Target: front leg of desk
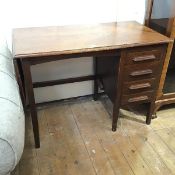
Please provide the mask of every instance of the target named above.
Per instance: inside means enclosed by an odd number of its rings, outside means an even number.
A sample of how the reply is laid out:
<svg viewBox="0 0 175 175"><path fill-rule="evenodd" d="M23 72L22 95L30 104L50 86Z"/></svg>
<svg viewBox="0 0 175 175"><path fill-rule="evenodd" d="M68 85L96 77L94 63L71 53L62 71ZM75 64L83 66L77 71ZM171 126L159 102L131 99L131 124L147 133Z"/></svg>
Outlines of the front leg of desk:
<svg viewBox="0 0 175 175"><path fill-rule="evenodd" d="M36 148L40 148L40 143L39 132L38 121L36 107L34 95L32 80L31 72L30 67L31 65L29 61L28 60L24 60L24 62L22 59L22 65L24 76L25 86L26 90L26 94L28 98L30 110L32 122L33 128L34 138L35 142L35 146Z"/></svg>
<svg viewBox="0 0 175 175"><path fill-rule="evenodd" d="M118 120L119 116L119 112L121 104L121 98L122 90L122 86L123 70L124 72L123 68L124 62L123 64L125 57L125 53L126 52L122 51L119 59L120 59L118 64L115 64L116 74L115 82L114 97L115 97L113 103L113 108L112 125L112 131L116 131L117 127Z"/></svg>
<svg viewBox="0 0 175 175"><path fill-rule="evenodd" d="M101 82L103 86L104 92L109 98L113 104L112 124L112 131L116 131L118 118L119 114L119 110L121 102L122 80L123 58L121 55L121 53L116 51L116 53L112 54L109 56L100 56L96 57L96 64L97 66L95 70L96 70L96 76ZM96 94L97 86L94 89L94 94Z"/></svg>

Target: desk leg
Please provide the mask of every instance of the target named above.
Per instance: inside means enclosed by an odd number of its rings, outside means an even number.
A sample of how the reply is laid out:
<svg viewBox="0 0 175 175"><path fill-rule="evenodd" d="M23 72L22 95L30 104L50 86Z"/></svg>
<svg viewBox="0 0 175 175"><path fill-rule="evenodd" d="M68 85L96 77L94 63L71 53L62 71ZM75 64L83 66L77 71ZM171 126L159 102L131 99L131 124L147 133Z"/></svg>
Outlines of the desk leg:
<svg viewBox="0 0 175 175"><path fill-rule="evenodd" d="M119 112L121 104L121 84L120 82L122 81L119 81L120 77L119 77L116 83L117 83L116 88L117 86L116 91L116 96L113 106L113 114L112 127L112 131L116 131L117 127L118 120L119 116Z"/></svg>
<svg viewBox="0 0 175 175"><path fill-rule="evenodd" d="M23 72L24 74L24 78L26 90L26 94L28 97L29 104L30 108L31 115L33 128L33 131L35 143L35 147L37 148L41 147L40 146L39 129L38 124L37 114L35 102L33 88L31 73L30 66L30 62L28 61L22 61Z"/></svg>
<svg viewBox="0 0 175 175"><path fill-rule="evenodd" d="M94 84L94 100L96 101L98 98L98 82L97 71L98 73L97 66L97 58L95 57L93 57L94 71L94 77L95 75Z"/></svg>
<svg viewBox="0 0 175 175"><path fill-rule="evenodd" d="M121 105L121 101L122 85L122 79L123 75L121 74L123 74L124 64L123 62L125 57L125 52L122 52L121 55L120 59L119 64L116 64L117 75L115 81L115 98L113 106L113 114L112 127L112 131L116 131L117 127L117 124L119 116L119 112Z"/></svg>
<svg viewBox="0 0 175 175"><path fill-rule="evenodd" d="M112 127L112 131L116 131L117 127L118 117L119 119L119 111L120 107L119 109L119 103L114 103L113 110L113 114Z"/></svg>
<svg viewBox="0 0 175 175"><path fill-rule="evenodd" d="M20 66L18 62L19 61L15 59L13 60L15 71L15 73L17 81L19 88L21 98L24 110L25 112L26 110L25 96L24 85L22 81L22 76L21 78L22 74L21 76Z"/></svg>
<svg viewBox="0 0 175 175"><path fill-rule="evenodd" d="M150 103L149 106L149 107L146 119L146 123L148 126L151 122L151 121L154 111L155 105L155 101L154 101Z"/></svg>

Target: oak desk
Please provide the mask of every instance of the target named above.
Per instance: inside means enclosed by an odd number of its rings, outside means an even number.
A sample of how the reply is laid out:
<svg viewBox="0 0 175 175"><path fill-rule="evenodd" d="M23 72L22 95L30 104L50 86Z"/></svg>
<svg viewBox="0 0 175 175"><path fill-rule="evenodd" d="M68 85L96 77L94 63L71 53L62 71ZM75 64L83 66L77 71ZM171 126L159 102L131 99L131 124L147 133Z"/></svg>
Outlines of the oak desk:
<svg viewBox="0 0 175 175"><path fill-rule="evenodd" d="M112 130L115 131L117 124L119 109L121 106L130 105L141 103L150 103L146 123L149 124L151 120L152 112L152 105L154 104L155 98L165 56L167 45L171 40L163 35L157 33L150 29L135 22L121 22L119 23L108 23L93 25L62 26L56 27L19 28L13 30L13 54L17 77L21 93L24 98L23 102L25 103L26 99L28 99L31 113L33 128L35 143L36 148L40 147L39 132L36 107L33 88L55 85L65 83L70 83L79 81L94 80L94 99L97 99L98 89L98 80L102 83L105 91L108 95L114 104L113 113ZM95 74L84 77L79 77L61 80L51 81L32 83L32 80L30 66L36 64L64 59L82 57L85 56L94 56L94 70Z"/></svg>

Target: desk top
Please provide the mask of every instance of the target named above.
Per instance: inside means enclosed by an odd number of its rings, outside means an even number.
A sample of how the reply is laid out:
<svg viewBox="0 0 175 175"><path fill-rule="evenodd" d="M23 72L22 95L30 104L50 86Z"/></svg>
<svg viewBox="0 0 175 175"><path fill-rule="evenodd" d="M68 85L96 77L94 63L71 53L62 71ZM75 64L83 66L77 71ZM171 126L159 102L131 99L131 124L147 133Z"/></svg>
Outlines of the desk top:
<svg viewBox="0 0 175 175"><path fill-rule="evenodd" d="M167 43L172 41L168 38L134 21L130 22L106 23L102 24L86 25L61 26L53 27L45 27L23 28L13 29L13 54L14 58L19 58L47 56L65 54L84 53L86 52L101 51L116 49L128 48L132 47L149 45L161 43Z"/></svg>

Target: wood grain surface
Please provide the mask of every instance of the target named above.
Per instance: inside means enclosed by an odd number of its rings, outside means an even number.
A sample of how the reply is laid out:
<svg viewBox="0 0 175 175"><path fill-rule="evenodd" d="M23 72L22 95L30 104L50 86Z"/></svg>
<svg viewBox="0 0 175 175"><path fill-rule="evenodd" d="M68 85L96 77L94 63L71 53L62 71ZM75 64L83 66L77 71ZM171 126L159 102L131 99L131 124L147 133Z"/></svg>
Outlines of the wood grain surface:
<svg viewBox="0 0 175 175"><path fill-rule="evenodd" d="M47 56L63 54L68 54L89 52L96 51L101 51L113 49L117 49L148 45L156 44L161 43L167 43L171 41L170 39L142 25L133 21L131 22L107 23L100 24L86 25L63 26L47 27L21 28L15 29L13 31L13 55L15 58L19 58L43 56Z"/></svg>
<svg viewBox="0 0 175 175"><path fill-rule="evenodd" d="M26 142L23 156L19 164L11 175L97 175L171 175L175 174L175 117L174 119L175 112L174 108L165 109L158 112L158 118L153 120L150 126L144 124L145 117L143 108L139 108L141 111L136 113L123 110L120 111L119 127L117 132L111 132L111 119L109 114L112 110L110 101L105 98L97 102L87 99L78 100L67 103L61 103L50 106L46 106L38 110L40 126L41 142L42 146L39 150L34 148L32 128L30 120L30 116L26 118Z"/></svg>

